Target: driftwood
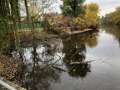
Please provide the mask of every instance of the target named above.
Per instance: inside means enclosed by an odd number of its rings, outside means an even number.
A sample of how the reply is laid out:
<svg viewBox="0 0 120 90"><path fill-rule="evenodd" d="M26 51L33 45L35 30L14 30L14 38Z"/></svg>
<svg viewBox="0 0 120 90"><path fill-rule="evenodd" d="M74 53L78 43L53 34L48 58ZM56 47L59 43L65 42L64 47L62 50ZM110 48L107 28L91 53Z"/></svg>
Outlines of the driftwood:
<svg viewBox="0 0 120 90"><path fill-rule="evenodd" d="M86 29L82 30L79 30L67 32L64 32L69 35L74 35L84 33L92 31L98 31L94 29Z"/></svg>
<svg viewBox="0 0 120 90"><path fill-rule="evenodd" d="M68 71L64 69L59 67L53 66L52 67L60 71L66 72Z"/></svg>
<svg viewBox="0 0 120 90"><path fill-rule="evenodd" d="M60 35L72 35L84 33L92 31L98 31L97 28L88 28L81 30L80 28L76 29L73 28L75 27L59 27L55 28L51 31L55 32Z"/></svg>

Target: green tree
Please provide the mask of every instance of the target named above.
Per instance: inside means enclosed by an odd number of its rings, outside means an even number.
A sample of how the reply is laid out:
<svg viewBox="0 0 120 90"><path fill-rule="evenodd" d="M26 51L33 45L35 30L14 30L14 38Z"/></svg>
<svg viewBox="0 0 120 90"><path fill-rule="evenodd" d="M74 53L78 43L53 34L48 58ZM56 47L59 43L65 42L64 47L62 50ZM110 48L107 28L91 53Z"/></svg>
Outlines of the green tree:
<svg viewBox="0 0 120 90"><path fill-rule="evenodd" d="M76 17L80 15L81 13L82 15L84 11L83 4L85 0L63 0L63 8L62 6L63 15L68 16L72 16Z"/></svg>
<svg viewBox="0 0 120 90"><path fill-rule="evenodd" d="M2 45L4 48L7 44L6 41L8 41L11 37L8 38L7 36L8 32L11 32L12 30L13 34L16 29L17 31L17 23L20 19L20 13L19 4L19 0L0 0L0 45L1 43L0 47L2 48ZM16 40L16 36L14 33L14 40Z"/></svg>
<svg viewBox="0 0 120 90"><path fill-rule="evenodd" d="M4 19L8 17L10 14L9 1L7 0L0 0L0 19Z"/></svg>

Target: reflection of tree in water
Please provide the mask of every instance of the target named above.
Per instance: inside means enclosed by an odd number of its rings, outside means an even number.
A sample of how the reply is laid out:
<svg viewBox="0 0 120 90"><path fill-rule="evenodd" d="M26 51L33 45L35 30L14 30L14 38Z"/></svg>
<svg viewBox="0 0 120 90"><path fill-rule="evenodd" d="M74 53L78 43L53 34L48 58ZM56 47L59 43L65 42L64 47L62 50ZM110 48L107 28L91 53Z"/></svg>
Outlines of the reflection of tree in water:
<svg viewBox="0 0 120 90"><path fill-rule="evenodd" d="M17 81L18 83L18 80L20 84L24 86L23 87L27 88L27 90L49 90L50 88L50 83L53 82L57 82L59 79L59 74L60 72L51 67L47 66L43 67L45 68L35 65L37 66L33 66L32 71L30 71L26 70L26 69L25 65L23 69L22 67L23 71L19 73L18 72Z"/></svg>
<svg viewBox="0 0 120 90"><path fill-rule="evenodd" d="M75 43L72 42L72 43L69 42L69 50L68 50L64 53L66 53L66 56L64 61L66 64L66 66L70 75L74 77L85 77L90 70L90 66L89 68L90 65L88 63L84 63L85 60L85 56L86 48L84 44L81 44L80 46L80 43L78 47ZM68 47L67 45L66 47ZM70 46L71 45L71 48Z"/></svg>
<svg viewBox="0 0 120 90"><path fill-rule="evenodd" d="M83 77L85 77L86 76L88 71L91 71L89 70L90 68L88 63L84 63L85 59L85 57L86 47L83 45L79 46L81 47L75 49L75 47L72 53L71 51L71 56L73 57L68 58L70 61L69 65L70 64L69 66L70 68L69 67L70 71L69 72L71 76L80 77L78 76Z"/></svg>
<svg viewBox="0 0 120 90"><path fill-rule="evenodd" d="M0 85L0 90L9 90L4 87Z"/></svg>
<svg viewBox="0 0 120 90"><path fill-rule="evenodd" d="M104 27L106 32L110 34L114 35L114 36L119 43L120 46L120 28L116 26L111 26L113 27L109 26L110 27L107 26L105 27Z"/></svg>
<svg viewBox="0 0 120 90"><path fill-rule="evenodd" d="M16 82L20 84L21 86L25 87L29 90L50 90L50 85L52 82L56 82L59 81L60 74L63 69L61 67L63 66L63 62L65 63L66 66L70 75L74 77L85 77L90 70L90 64L86 62L85 63L86 51L86 46L85 44L89 43L93 43L89 45L91 45L95 46L97 44L93 44L94 42L96 43L97 41L96 37L92 37L96 39L92 39L92 42L91 39L81 37L75 36L76 37L72 37L66 41L66 39L63 43L62 40L60 39L52 39L47 41L41 42L37 41L37 42L34 41L32 45L32 46L25 46L19 49L19 53L13 52L13 56L16 58L18 57L23 60L22 61L20 65L18 70L18 74L16 76ZM66 55L65 58L64 57L63 51L63 45L64 43L64 51ZM63 60L63 57L64 59L64 61Z"/></svg>
<svg viewBox="0 0 120 90"><path fill-rule="evenodd" d="M60 70L56 69L57 67L58 69L61 64L62 66L62 62L59 62L63 59L61 58L63 57L55 55L58 53L61 53L62 49L61 47L61 52L59 47L59 51L57 47L55 47L57 48L53 50L50 45L46 44L40 44L39 46L34 43L32 48L27 50L32 54L28 56L32 56L28 58L27 59L27 55L25 55L26 51L25 49L21 49L20 54L19 54L21 59L22 59L23 63L22 61L21 63L18 75L16 77L16 81L24 87L28 88L26 89L29 90L50 90L50 85L52 82L56 82L59 81ZM53 47L54 49L54 46Z"/></svg>
<svg viewBox="0 0 120 90"><path fill-rule="evenodd" d="M90 69L90 62L89 64L86 60L85 62L86 54L86 45L84 44L90 45L90 47L96 46L97 40L95 36L96 35L91 35L93 36L87 36L83 38L81 35L81 37L77 36L72 36L69 40L65 41L64 42L64 51L66 55L64 61L66 64L66 66L70 75L74 77L80 77L82 78L86 76L88 72L92 71ZM91 37L95 39L93 39L91 41Z"/></svg>

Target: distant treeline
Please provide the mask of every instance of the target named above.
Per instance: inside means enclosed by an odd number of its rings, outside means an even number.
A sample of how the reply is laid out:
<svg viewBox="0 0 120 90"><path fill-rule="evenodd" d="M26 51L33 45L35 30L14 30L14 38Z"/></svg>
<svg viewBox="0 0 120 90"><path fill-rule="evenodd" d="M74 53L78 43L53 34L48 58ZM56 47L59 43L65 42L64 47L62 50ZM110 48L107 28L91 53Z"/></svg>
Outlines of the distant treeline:
<svg viewBox="0 0 120 90"><path fill-rule="evenodd" d="M120 26L120 7L118 7L118 9L117 7L115 11L108 14L104 17L102 18L102 22L105 24L109 25L113 25Z"/></svg>

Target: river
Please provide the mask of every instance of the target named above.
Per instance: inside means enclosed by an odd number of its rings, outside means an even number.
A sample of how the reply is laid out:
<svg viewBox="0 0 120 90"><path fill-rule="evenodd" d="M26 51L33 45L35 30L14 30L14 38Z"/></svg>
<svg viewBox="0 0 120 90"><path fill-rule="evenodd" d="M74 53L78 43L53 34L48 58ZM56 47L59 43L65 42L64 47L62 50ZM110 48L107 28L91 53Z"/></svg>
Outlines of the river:
<svg viewBox="0 0 120 90"><path fill-rule="evenodd" d="M18 75L15 78L16 82L23 87L27 88L29 90L120 90L120 37L120 29L116 28L106 27L101 27L101 29L97 32L92 32L85 34L72 36L65 38L54 38L43 41L38 41L33 43L32 46L28 45L28 46L23 45L19 51L19 52L15 50L12 51L12 56L15 58L19 57L22 60L23 64L19 67L22 68L18 71Z"/></svg>
<svg viewBox="0 0 120 90"><path fill-rule="evenodd" d="M84 60L96 60L90 63L90 65L89 70L85 70L89 68L84 68L83 67L84 71L78 69L83 69L82 68L78 66L78 68L76 66L75 69L77 69L72 71L72 75L67 73L62 73L60 77L61 78L59 83L53 84L52 85L52 89L55 90L120 90L120 64L120 31L115 30L109 31L108 29L106 32L104 28L100 30L100 31L96 37L97 38L92 40L88 43L90 44L85 44L86 50L86 54L85 52L86 59Z"/></svg>

